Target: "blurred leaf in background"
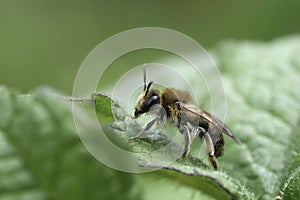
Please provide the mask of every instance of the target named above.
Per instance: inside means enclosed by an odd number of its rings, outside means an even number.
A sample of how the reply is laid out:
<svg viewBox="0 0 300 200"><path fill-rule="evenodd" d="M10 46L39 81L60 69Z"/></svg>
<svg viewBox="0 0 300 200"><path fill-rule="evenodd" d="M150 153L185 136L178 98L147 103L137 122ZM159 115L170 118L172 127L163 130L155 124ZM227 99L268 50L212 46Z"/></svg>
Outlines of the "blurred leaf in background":
<svg viewBox="0 0 300 200"><path fill-rule="evenodd" d="M113 170L104 166L92 157L83 146L75 130L73 119L70 111L70 106L60 100L44 94L44 95L37 93L23 97L13 92L9 92L4 88L0 88L0 95L1 124L0 141L0 199L6 200L11 199L92 199L120 199L121 194L123 199L140 199L141 197L139 186L136 184L132 175Z"/></svg>
<svg viewBox="0 0 300 200"><path fill-rule="evenodd" d="M58 1L40 0L0 0L0 79L1 83L24 91L28 91L40 85L49 85L65 92L70 95L77 70L88 53L100 42L113 35L132 28L150 26L164 27L176 30L188 35L193 38L206 48L211 46L224 39L232 38L239 39L269 40L279 36L299 32L300 8L300 2L296 0L281 1L277 0L253 1L241 1L233 0L213 2L192 0L187 2L177 0L151 1L128 0L100 1L91 0L83 1L76 0L70 1L62 0ZM134 66L134 60L130 60L124 65L118 65L119 68Z"/></svg>

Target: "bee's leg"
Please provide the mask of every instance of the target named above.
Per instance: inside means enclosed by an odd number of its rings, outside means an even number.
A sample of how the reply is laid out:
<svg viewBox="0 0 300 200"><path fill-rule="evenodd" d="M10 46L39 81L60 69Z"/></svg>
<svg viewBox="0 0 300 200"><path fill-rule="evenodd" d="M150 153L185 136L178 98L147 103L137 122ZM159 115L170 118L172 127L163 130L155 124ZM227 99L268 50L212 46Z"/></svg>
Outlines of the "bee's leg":
<svg viewBox="0 0 300 200"><path fill-rule="evenodd" d="M209 160L211 164L214 168L216 170L218 170L218 166L216 160L215 161L214 150L214 146L211 138L207 131L202 132L201 130L201 134L198 136L201 136L204 144L205 146L205 150L209 157Z"/></svg>
<svg viewBox="0 0 300 200"><path fill-rule="evenodd" d="M182 156L183 161L186 160L187 157L190 151L191 140L190 136L190 132L187 126L183 126L181 127L180 127L179 131L183 134L184 138L184 150Z"/></svg>
<svg viewBox="0 0 300 200"><path fill-rule="evenodd" d="M137 135L130 137L130 140L134 140L138 138L142 135L148 130L156 123L159 124L163 124L164 122L163 117L159 117L157 118L156 118L151 121L146 125L145 129L144 129L137 134Z"/></svg>

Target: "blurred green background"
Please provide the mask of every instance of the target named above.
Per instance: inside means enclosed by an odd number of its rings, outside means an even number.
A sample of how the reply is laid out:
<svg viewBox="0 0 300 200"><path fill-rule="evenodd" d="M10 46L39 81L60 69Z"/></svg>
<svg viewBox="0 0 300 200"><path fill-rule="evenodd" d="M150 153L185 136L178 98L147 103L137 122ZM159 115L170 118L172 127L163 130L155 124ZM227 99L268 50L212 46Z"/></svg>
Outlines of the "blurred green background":
<svg viewBox="0 0 300 200"><path fill-rule="evenodd" d="M218 42L229 39L268 41L283 36L300 33L300 0L269 0L239 1L235 0L219 1L212 1L190 0L186 1L172 0L116 0L106 1L88 0L84 1L74 0L70 1L62 0L0 0L0 84L19 89L25 93L41 85L47 85L64 92L68 95L72 94L73 84L77 71L85 58L94 47L104 40L113 35L132 28L153 26L173 29L192 37L207 49L212 49ZM190 190L183 187L172 188L173 181L167 180L155 181L147 178L143 180L148 189L143 194L150 199L160 196L162 200L173 195L182 200ZM140 60L128 59L122 62L117 61L113 64L123 67L134 66L148 61L148 59L161 56L152 51L146 51L135 56ZM162 190L170 186L171 189L164 192L165 197L160 195ZM106 77L106 80L113 80ZM98 168L94 170L98 173Z"/></svg>
<svg viewBox="0 0 300 200"><path fill-rule="evenodd" d="M297 33L300 29L300 1L296 0L232 1L200 1L192 0L188 1L170 0L160 1L126 0L98 1L94 0L80 1L52 0L0 0L0 83L26 92L40 85L49 85L68 94L72 94L73 81L80 64L91 50L102 41L113 35L126 30L138 27L153 26L169 28L179 31L195 39L207 49L211 48L218 42L225 39L270 40L279 36Z"/></svg>

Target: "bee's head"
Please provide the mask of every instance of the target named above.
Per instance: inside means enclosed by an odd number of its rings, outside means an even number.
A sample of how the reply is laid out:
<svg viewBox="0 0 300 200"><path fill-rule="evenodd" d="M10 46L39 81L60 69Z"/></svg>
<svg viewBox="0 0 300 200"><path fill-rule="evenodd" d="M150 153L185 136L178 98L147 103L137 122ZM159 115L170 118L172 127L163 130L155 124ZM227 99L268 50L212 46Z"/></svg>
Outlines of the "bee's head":
<svg viewBox="0 0 300 200"><path fill-rule="evenodd" d="M136 118L141 114L148 112L153 105L161 103L160 102L159 90L151 89L150 88L153 83L154 82L150 81L147 86L146 81L146 74L145 65L144 68L144 88L143 92L138 99L135 106L135 110L134 117Z"/></svg>

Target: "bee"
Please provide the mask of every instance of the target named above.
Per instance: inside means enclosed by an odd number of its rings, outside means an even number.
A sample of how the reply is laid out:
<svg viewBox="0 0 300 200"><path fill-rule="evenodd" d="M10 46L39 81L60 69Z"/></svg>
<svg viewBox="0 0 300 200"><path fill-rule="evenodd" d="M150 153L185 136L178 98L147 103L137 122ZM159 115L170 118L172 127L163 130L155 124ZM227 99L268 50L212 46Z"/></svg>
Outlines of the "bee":
<svg viewBox="0 0 300 200"><path fill-rule="evenodd" d="M216 161L216 158L223 155L224 151L224 139L222 133L224 133L240 144L240 141L228 127L217 118L203 109L196 106L191 97L187 92L172 88L166 88L161 90L157 89L150 89L153 83L153 80L146 84L146 66L144 65L143 73L144 83L143 91L136 103L135 108L134 117L136 118L145 113L151 112L157 115L157 117L150 121L143 130L138 133L137 135L130 138L132 140L138 138L156 124L164 125L166 121L168 121L175 125L184 138L184 149L182 155L183 162L189 154L192 141L197 137L201 139L204 145L205 152L207 153L209 161L215 170L218 170L218 165ZM151 109L154 105L159 105L155 109Z"/></svg>

